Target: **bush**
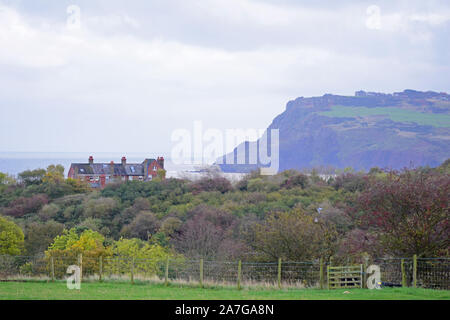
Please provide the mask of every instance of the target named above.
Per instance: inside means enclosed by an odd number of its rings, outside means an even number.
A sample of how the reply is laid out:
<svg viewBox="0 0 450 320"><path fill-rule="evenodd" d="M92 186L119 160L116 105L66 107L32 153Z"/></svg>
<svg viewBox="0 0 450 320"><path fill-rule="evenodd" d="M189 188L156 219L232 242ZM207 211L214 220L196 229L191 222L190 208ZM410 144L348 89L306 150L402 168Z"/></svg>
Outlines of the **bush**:
<svg viewBox="0 0 450 320"><path fill-rule="evenodd" d="M19 255L22 251L24 247L24 235L20 227L18 227L15 223L11 221L6 218L0 217L0 255Z"/></svg>

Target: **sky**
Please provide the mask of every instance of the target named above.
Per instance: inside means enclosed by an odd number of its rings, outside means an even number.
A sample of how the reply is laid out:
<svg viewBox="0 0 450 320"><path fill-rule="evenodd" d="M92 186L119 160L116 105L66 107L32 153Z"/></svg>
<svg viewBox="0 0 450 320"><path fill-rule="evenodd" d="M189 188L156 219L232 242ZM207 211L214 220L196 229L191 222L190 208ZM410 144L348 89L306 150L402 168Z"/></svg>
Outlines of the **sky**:
<svg viewBox="0 0 450 320"><path fill-rule="evenodd" d="M352 95L358 90L392 92L408 89L450 92L450 1L334 1L254 0L85 0L58 1L50 0L0 0L0 152L133 152L168 153L174 144L171 138L174 131L181 129L192 130L194 121L201 121L204 129L264 129L284 110L287 102L301 96L320 96L326 93Z"/></svg>

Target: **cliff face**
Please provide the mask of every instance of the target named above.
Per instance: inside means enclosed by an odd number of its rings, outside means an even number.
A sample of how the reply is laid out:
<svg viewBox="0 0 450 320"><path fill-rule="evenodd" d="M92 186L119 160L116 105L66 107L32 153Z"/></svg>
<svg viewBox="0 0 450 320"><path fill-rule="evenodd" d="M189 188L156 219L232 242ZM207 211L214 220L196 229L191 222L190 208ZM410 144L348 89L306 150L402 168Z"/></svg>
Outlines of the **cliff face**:
<svg viewBox="0 0 450 320"><path fill-rule="evenodd" d="M343 96L326 94L321 97L299 98L288 102L286 110L275 118L268 129L279 129L280 140L279 149L280 159L279 170L298 169L325 166L341 168L351 166L357 169L369 169L376 166L400 169L409 165L420 166L424 165L437 166L450 156L450 95L443 93L404 90L406 91L388 94L359 91L353 96ZM221 166L223 171L244 172L262 165L241 165L225 164Z"/></svg>

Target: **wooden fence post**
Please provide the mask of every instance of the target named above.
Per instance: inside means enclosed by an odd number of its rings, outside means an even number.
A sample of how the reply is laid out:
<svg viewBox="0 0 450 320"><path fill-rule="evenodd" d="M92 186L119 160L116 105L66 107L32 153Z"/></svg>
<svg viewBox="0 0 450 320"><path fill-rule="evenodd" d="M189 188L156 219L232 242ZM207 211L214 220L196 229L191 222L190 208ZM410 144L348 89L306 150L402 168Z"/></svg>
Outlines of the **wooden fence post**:
<svg viewBox="0 0 450 320"><path fill-rule="evenodd" d="M54 258L55 257L51 256L51 279L53 283L55 280L55 275L54 262Z"/></svg>
<svg viewBox="0 0 450 320"><path fill-rule="evenodd" d="M323 289L324 287L324 275L323 271L324 273L323 263L323 259L321 256L320 261L320 269L319 273L320 271L319 277L320 289Z"/></svg>
<svg viewBox="0 0 450 320"><path fill-rule="evenodd" d="M360 264L360 277L361 279L360 288L363 288L364 286L364 268L363 264Z"/></svg>
<svg viewBox="0 0 450 320"><path fill-rule="evenodd" d="M169 257L167 257L165 268L165 286L168 286L168 280L169 264Z"/></svg>
<svg viewBox="0 0 450 320"><path fill-rule="evenodd" d="M80 282L82 282L83 274L83 261L81 252L78 256L78 265L80 269Z"/></svg>
<svg viewBox="0 0 450 320"><path fill-rule="evenodd" d="M330 265L327 265L327 288L329 291L330 287Z"/></svg>
<svg viewBox="0 0 450 320"><path fill-rule="evenodd" d="M134 284L134 269L135 263L135 259L133 256L131 264L131 276L130 274L131 279L131 283Z"/></svg>
<svg viewBox="0 0 450 320"><path fill-rule="evenodd" d="M240 259L238 262L238 269L237 286L238 290L241 290L241 277L242 267L242 263Z"/></svg>
<svg viewBox="0 0 450 320"><path fill-rule="evenodd" d="M203 259L200 259L200 277L199 281L200 283L200 287L203 288Z"/></svg>
<svg viewBox="0 0 450 320"><path fill-rule="evenodd" d="M365 256L364 259L362 275L362 288L367 288L367 271L369 263L369 257L367 256Z"/></svg>
<svg viewBox="0 0 450 320"><path fill-rule="evenodd" d="M413 256L413 287L416 288L417 286L417 256L415 253Z"/></svg>
<svg viewBox="0 0 450 320"><path fill-rule="evenodd" d="M404 259L401 259L401 266L402 282L402 287L406 287L407 286L406 279L405 267L404 263Z"/></svg>
<svg viewBox="0 0 450 320"><path fill-rule="evenodd" d="M103 259L101 255L99 258L99 282L102 282L103 280L102 274L103 272Z"/></svg>
<svg viewBox="0 0 450 320"><path fill-rule="evenodd" d="M282 260L283 259L279 258L278 263L278 274L277 276L278 288L281 289L281 268Z"/></svg>

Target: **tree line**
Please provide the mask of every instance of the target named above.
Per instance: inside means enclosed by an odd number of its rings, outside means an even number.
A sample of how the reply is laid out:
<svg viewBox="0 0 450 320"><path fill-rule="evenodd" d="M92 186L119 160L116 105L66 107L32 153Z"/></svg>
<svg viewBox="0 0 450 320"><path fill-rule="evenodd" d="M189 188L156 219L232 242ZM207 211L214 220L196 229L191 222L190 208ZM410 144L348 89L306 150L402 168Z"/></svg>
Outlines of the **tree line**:
<svg viewBox="0 0 450 320"><path fill-rule="evenodd" d="M64 168L59 165L20 173L16 179L5 174L0 174L0 254L26 255L47 254L73 255L80 253L96 256L120 255L164 259L168 256L219 260L273 261L281 257L284 261L308 261L320 258L360 262L364 256L380 257L417 255L424 257L449 256L449 211L450 161L436 168L422 167L397 171L374 168L367 172L359 172L349 169L327 180L322 179L314 170L309 174L289 169L272 176L265 176L253 171L234 184L216 173L210 173L195 181L173 178L155 181L133 181L111 184L101 190L92 190L84 182L64 178Z"/></svg>

